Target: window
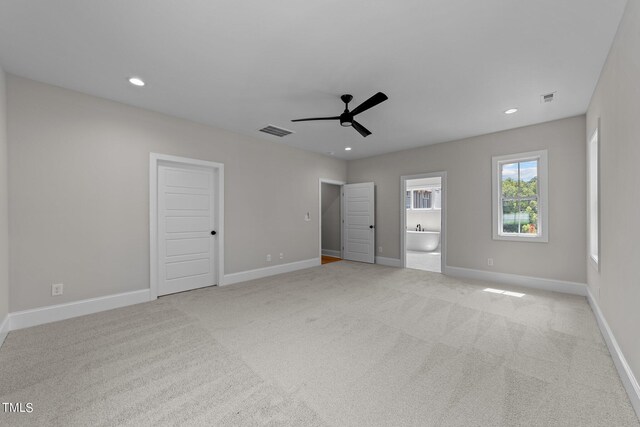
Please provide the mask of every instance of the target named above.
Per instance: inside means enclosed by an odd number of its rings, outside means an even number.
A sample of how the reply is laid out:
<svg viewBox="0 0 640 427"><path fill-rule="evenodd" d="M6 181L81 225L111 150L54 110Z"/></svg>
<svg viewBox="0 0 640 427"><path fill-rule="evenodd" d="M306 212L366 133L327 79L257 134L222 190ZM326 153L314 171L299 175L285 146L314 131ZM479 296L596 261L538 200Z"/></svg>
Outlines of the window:
<svg viewBox="0 0 640 427"><path fill-rule="evenodd" d="M416 189L407 190L405 194L405 208L409 210L437 210L441 209L441 187L423 187Z"/></svg>
<svg viewBox="0 0 640 427"><path fill-rule="evenodd" d="M598 267L599 255L599 173L598 169L599 165L599 132L597 128L588 142L588 188L589 203L588 207L589 223L589 256Z"/></svg>
<svg viewBox="0 0 640 427"><path fill-rule="evenodd" d="M492 178L493 186L493 239L500 240L548 242L547 187L547 150L541 151L494 157Z"/></svg>
<svg viewBox="0 0 640 427"><path fill-rule="evenodd" d="M432 209L432 192L429 190L413 190L413 209Z"/></svg>

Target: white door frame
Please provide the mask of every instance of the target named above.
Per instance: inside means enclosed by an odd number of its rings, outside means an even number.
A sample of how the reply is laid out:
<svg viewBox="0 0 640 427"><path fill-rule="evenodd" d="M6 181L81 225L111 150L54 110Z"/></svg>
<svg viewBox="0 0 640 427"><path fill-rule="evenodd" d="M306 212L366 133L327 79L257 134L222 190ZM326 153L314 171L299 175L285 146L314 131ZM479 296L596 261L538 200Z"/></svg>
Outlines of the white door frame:
<svg viewBox="0 0 640 427"><path fill-rule="evenodd" d="M217 232L215 241L214 262L216 267L217 283L220 286L224 277L224 164L214 162L155 153L150 153L150 162L149 175L150 189L149 193L150 199L150 296L152 300L157 298L158 294L159 267L158 236L158 165L163 164L178 166L198 166L212 169L217 175L217 188L214 188L215 194L214 224Z"/></svg>
<svg viewBox="0 0 640 427"><path fill-rule="evenodd" d="M328 179L324 178L319 178L319 214L318 218L319 226L319 258L322 259L322 185L323 183L342 186L347 183L344 181ZM341 219L340 217L341 225L340 229L341 237L341 247L340 251L341 255L341 258L343 258L344 243L343 236L344 235L343 228L343 224L344 224L342 216L343 214L343 191L340 187L341 212L340 210Z"/></svg>
<svg viewBox="0 0 640 427"><path fill-rule="evenodd" d="M425 178L440 177L442 189L441 210L441 229L440 233L441 245L441 272L444 273L446 265L446 255L447 241L446 237L447 197L447 171L434 172L421 174L401 176L401 196L400 201L401 223L400 227L401 243L401 266L406 269L406 244L405 240L406 234L406 210L405 206L406 188L406 182L409 180Z"/></svg>

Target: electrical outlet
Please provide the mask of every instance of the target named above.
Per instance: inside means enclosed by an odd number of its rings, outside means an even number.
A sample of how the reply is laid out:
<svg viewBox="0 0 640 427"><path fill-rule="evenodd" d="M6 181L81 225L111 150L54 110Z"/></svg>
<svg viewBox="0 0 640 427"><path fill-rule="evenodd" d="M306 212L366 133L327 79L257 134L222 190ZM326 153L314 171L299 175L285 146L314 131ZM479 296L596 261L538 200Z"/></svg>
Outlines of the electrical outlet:
<svg viewBox="0 0 640 427"><path fill-rule="evenodd" d="M63 284L61 283L57 284L52 284L51 290L52 296L58 296L63 294Z"/></svg>
<svg viewBox="0 0 640 427"><path fill-rule="evenodd" d="M488 258L487 262L488 266L492 266L494 265L494 261L493 258Z"/></svg>
<svg viewBox="0 0 640 427"><path fill-rule="evenodd" d="M381 246L379 246L378 251L379 253L383 253L383 247Z"/></svg>
<svg viewBox="0 0 640 427"><path fill-rule="evenodd" d="M283 260L282 259L284 258L284 254L282 253L279 254L279 259Z"/></svg>
<svg viewBox="0 0 640 427"><path fill-rule="evenodd" d="M271 262L271 254L267 254L266 259L267 262Z"/></svg>

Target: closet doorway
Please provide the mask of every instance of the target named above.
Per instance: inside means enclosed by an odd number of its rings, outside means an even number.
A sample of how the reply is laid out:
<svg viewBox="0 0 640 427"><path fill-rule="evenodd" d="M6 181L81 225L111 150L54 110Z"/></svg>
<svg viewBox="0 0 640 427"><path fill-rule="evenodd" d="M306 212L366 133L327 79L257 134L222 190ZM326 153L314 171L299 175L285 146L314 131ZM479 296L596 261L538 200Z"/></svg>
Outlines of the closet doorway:
<svg viewBox="0 0 640 427"><path fill-rule="evenodd" d="M343 260L342 246L342 196L341 198L342 187L346 182L325 179L320 179L320 214L319 225L320 231L319 236L321 265Z"/></svg>

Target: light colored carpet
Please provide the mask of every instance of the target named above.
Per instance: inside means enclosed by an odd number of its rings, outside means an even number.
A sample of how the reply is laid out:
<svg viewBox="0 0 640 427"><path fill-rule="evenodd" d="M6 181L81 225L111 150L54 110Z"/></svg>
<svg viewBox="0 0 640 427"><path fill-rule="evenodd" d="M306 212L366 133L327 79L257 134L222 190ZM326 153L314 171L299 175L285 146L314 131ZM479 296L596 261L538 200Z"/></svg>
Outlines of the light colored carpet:
<svg viewBox="0 0 640 427"><path fill-rule="evenodd" d="M505 426L526 425L595 426L639 426L585 298L528 290L523 298L484 292L486 284L456 279L422 271L353 263L347 261L222 288L208 288L161 298L152 302L10 333L0 352L0 402L33 402L33 414L0 414L0 424L69 426L146 425L183 425L400 426L417 425Z"/></svg>

